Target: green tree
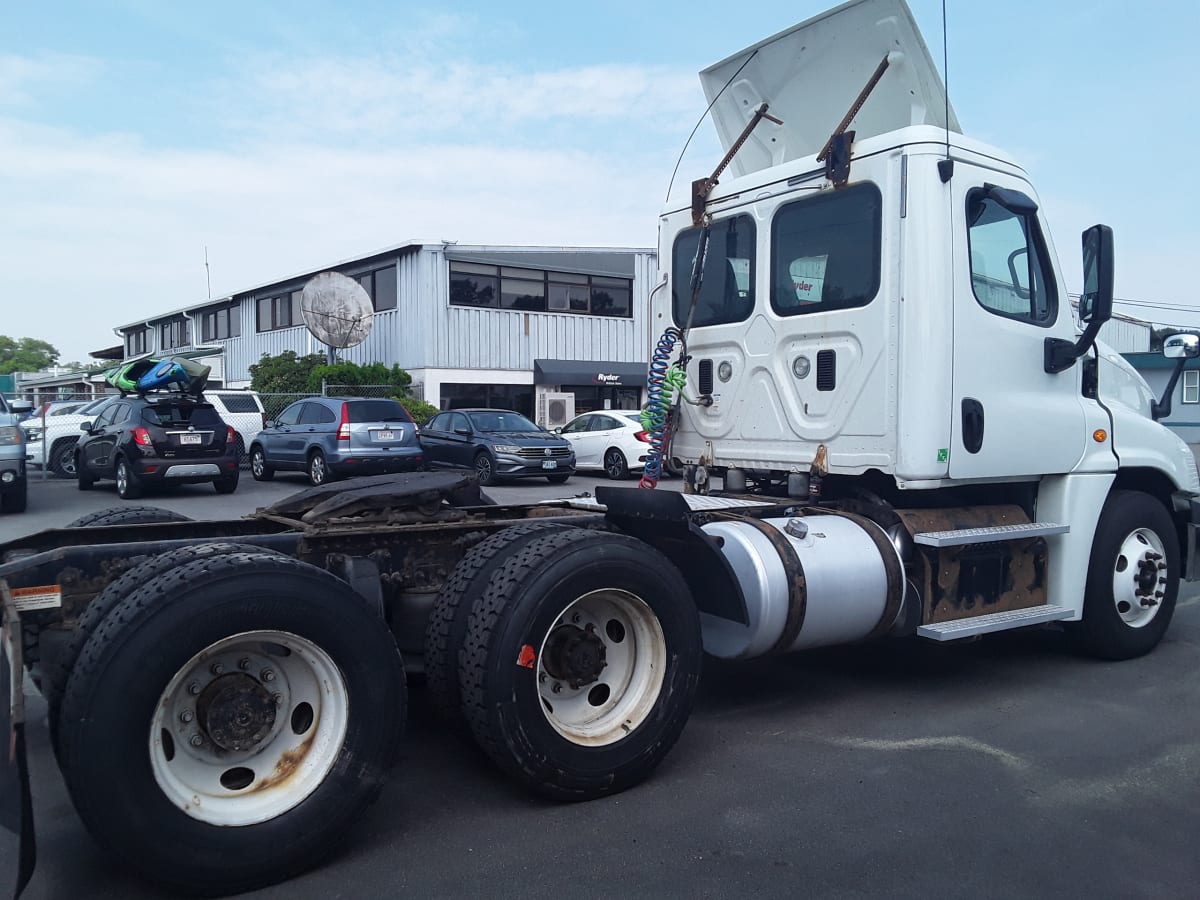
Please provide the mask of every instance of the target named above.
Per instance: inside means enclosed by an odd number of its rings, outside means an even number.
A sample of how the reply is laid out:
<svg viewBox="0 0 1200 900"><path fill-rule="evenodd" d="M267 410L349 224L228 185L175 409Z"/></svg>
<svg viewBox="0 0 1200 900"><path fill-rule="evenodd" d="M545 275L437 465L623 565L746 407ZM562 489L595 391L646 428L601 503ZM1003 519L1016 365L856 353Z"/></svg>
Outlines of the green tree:
<svg viewBox="0 0 1200 900"><path fill-rule="evenodd" d="M412 379L410 374L395 364L390 368L379 362L363 365L347 362L339 362L332 365L318 365L308 375L307 390L311 392L319 392L322 388L322 383L345 386L384 385L393 389L392 393L398 397L407 397Z"/></svg>
<svg viewBox="0 0 1200 900"><path fill-rule="evenodd" d="M286 350L276 356L264 354L259 362L249 366L252 389L261 393L292 393L313 392L308 388L309 378L314 369L325 364L326 358L324 353L316 353L300 356L294 351ZM316 392L320 391L320 381L318 377Z"/></svg>
<svg viewBox="0 0 1200 900"><path fill-rule="evenodd" d="M60 355L58 350L48 342L26 337L14 339L6 335L0 335L0 374L11 374L17 372L35 372L49 368L56 364Z"/></svg>
<svg viewBox="0 0 1200 900"><path fill-rule="evenodd" d="M423 426L435 415L441 411L438 407L422 400L408 397L399 397L398 399L417 425Z"/></svg>

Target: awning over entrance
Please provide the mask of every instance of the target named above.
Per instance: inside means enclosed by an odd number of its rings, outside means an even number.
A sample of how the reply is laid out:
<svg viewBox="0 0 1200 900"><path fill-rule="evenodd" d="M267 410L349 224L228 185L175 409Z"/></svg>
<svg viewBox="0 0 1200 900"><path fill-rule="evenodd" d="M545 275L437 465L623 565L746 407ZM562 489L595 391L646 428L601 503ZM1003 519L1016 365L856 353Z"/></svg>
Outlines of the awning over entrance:
<svg viewBox="0 0 1200 900"><path fill-rule="evenodd" d="M534 359L534 384L548 384L571 385L592 384L604 386L646 386L647 365L643 363L606 362Z"/></svg>

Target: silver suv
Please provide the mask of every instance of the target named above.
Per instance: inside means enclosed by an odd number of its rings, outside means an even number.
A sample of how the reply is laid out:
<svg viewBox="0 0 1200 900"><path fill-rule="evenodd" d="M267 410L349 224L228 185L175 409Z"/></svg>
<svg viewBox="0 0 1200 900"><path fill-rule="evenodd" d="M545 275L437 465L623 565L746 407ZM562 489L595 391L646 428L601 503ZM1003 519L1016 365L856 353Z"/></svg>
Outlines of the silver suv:
<svg viewBox="0 0 1200 900"><path fill-rule="evenodd" d="M250 467L253 478L259 481L270 480L277 470L305 471L314 486L339 477L423 469L425 461L416 426L400 402L393 399L341 397L310 397L287 406L274 421L270 420L250 444Z"/></svg>
<svg viewBox="0 0 1200 900"><path fill-rule="evenodd" d="M26 464L27 449L23 431L18 425L21 413L31 408L31 404L14 401L10 404L0 395L0 513L16 513L26 510L28 488Z"/></svg>

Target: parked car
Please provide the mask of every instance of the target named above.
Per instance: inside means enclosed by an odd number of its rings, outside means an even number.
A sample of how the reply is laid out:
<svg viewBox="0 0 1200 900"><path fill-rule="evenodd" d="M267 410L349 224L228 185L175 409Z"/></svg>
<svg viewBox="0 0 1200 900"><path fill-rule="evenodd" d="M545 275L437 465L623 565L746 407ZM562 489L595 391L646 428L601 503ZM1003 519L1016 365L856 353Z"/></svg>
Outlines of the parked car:
<svg viewBox="0 0 1200 900"><path fill-rule="evenodd" d="M28 462L48 469L58 475L74 478L76 474L75 463L75 446L80 436L79 424L97 417L105 406L118 398L118 394L108 394L89 402L70 412L25 420L21 424L27 443Z"/></svg>
<svg viewBox="0 0 1200 900"><path fill-rule="evenodd" d="M562 437L546 431L518 412L499 409L463 409L443 412L433 417L421 432L421 441L430 467L469 467L475 471L481 484L489 485L502 478L545 476L553 484L565 483L575 471L576 457L570 443Z"/></svg>
<svg viewBox="0 0 1200 900"><path fill-rule="evenodd" d="M648 432L643 428L639 411L605 410L581 414L556 432L569 441L576 453L576 469L602 469L610 479L625 479L631 472L643 470L650 447Z"/></svg>
<svg viewBox="0 0 1200 900"><path fill-rule="evenodd" d="M10 403L0 396L0 512L7 513L23 512L26 508L28 487L26 463L27 449L24 434L19 424L21 414L29 408L29 404L16 401Z"/></svg>
<svg viewBox="0 0 1200 900"><path fill-rule="evenodd" d="M122 397L105 404L95 419L82 422L79 428L83 433L74 448L74 460L79 490L90 490L98 479L111 478L116 481L117 493L124 499L134 499L142 494L146 486L211 482L218 493L227 494L236 491L239 478L235 430L224 422L210 403L177 394L147 394Z"/></svg>
<svg viewBox="0 0 1200 900"><path fill-rule="evenodd" d="M203 391L203 399L212 404L224 422L233 427L237 435L237 454L240 463L245 463L248 449L265 425L267 418L258 392L247 390L216 389Z"/></svg>
<svg viewBox="0 0 1200 900"><path fill-rule="evenodd" d="M269 420L250 444L250 470L255 480L264 481L272 478L277 470L305 471L314 486L340 477L422 469L425 461L416 426L401 404L393 399L340 397L313 397L298 401L285 408L275 420Z"/></svg>

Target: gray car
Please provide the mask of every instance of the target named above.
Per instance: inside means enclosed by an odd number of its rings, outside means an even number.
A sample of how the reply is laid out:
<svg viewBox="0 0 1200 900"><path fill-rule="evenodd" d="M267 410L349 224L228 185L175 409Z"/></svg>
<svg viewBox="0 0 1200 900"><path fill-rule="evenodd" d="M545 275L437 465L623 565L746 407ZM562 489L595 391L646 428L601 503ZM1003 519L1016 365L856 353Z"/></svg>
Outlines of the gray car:
<svg viewBox="0 0 1200 900"><path fill-rule="evenodd" d="M415 425L403 406L395 399L339 397L314 397L298 401L285 408L275 420L268 420L249 447L251 475L258 481L270 480L277 471L290 470L306 472L312 485L320 485L334 478L423 469L425 460Z"/></svg>
<svg viewBox="0 0 1200 900"><path fill-rule="evenodd" d="M0 395L0 512L12 513L25 511L27 501L26 445L23 432L18 425L21 413L30 409L30 403L15 403L10 406Z"/></svg>

